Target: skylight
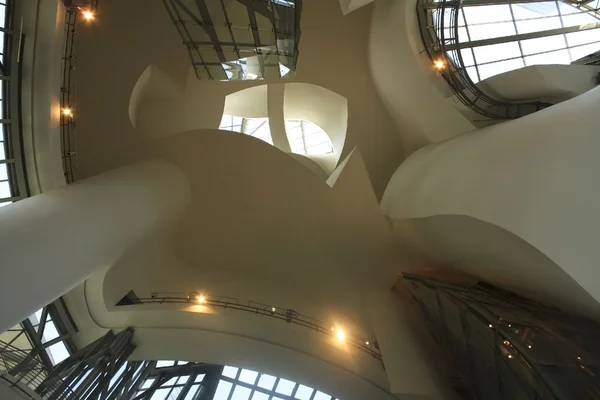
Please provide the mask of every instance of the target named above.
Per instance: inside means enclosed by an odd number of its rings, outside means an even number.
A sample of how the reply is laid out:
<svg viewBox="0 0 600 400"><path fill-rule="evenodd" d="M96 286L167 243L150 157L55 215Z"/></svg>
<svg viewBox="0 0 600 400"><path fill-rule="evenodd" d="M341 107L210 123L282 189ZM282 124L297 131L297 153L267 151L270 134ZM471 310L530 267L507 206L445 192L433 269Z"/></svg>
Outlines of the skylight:
<svg viewBox="0 0 600 400"><path fill-rule="evenodd" d="M560 1L550 1L508 4L504 3L476 6L464 5L458 12L458 43L450 53L460 51L464 66L472 81L477 82L498 74L527 66L545 64L569 64L600 49L600 20L597 10L600 4L600 0L594 0L584 5L577 5ZM439 26L444 11L444 36L451 39L454 35L451 30L450 13L441 9L434 11L432 17L435 25ZM451 59L457 58L450 54Z"/></svg>

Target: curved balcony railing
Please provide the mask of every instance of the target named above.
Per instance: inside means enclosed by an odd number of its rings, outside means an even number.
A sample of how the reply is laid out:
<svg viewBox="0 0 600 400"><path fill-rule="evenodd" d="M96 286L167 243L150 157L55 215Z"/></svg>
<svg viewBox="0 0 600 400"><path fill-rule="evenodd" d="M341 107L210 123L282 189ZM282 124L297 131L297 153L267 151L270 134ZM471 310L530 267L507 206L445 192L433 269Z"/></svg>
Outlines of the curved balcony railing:
<svg viewBox="0 0 600 400"><path fill-rule="evenodd" d="M244 303L235 298L219 296L200 296L201 300L200 304L209 307L220 308L246 312L259 316L268 317L307 328L322 334L332 335L335 329L327 326L321 321L302 314L293 309L270 305L252 301ZM138 297L128 298L128 294L117 306L132 305L157 304L184 304L195 303L199 297L198 293L179 294L161 293L155 292L149 297ZM344 340L355 348L368 354L377 360L383 360L376 343L365 338L357 338L346 335Z"/></svg>
<svg viewBox="0 0 600 400"><path fill-rule="evenodd" d="M0 5L4 10L5 19L0 22L0 30L3 34L3 38L0 42L0 89L1 97L0 108L0 207L30 196L30 192L25 161L23 141L21 100L22 70L21 57L26 39L20 30L20 24L15 21L15 0L10 0Z"/></svg>
<svg viewBox="0 0 600 400"><path fill-rule="evenodd" d="M453 0L442 0L438 1L426 0L417 0L417 12L421 36L427 52L433 63L439 62L443 63L440 73L446 81L456 97L467 107L481 115L494 119L514 119L537 111L550 106L551 104L538 101L528 102L510 102L494 99L479 89L469 76L462 58L461 52L457 50L459 41L458 26L459 12L462 2ZM437 10L437 23L434 22L432 13Z"/></svg>

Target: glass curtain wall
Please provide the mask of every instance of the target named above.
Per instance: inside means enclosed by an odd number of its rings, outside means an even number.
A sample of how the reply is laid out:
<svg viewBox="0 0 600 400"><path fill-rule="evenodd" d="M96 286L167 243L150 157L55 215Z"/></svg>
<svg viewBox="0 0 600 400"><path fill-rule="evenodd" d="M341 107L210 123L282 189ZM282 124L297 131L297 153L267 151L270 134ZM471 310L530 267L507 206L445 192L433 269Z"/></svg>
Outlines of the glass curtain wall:
<svg viewBox="0 0 600 400"><path fill-rule="evenodd" d="M474 83L498 74L528 66L544 64L569 64L600 49L600 16L598 12L600 0L594 0L586 3L570 3L558 1L533 2L529 3L474 5L476 3L463 3L458 16L458 44L447 46L453 51L460 51L465 69ZM433 25L439 26L442 12L446 13L444 25L449 26L450 9L433 10ZM444 37L455 37L446 26Z"/></svg>

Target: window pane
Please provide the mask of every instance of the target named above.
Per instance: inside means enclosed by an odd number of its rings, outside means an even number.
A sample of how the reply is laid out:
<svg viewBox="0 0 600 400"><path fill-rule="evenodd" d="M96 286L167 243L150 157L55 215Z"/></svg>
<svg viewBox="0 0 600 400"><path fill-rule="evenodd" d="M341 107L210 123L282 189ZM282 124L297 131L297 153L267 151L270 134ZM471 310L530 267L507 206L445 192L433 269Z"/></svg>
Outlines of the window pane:
<svg viewBox="0 0 600 400"><path fill-rule="evenodd" d="M149 388L153 384L155 379L152 378L150 379L145 380L141 387L141 389L145 389Z"/></svg>
<svg viewBox="0 0 600 400"><path fill-rule="evenodd" d="M589 14L585 13L581 13L579 14L567 15L562 17L563 23L565 27L590 24L596 23L600 22L598 19Z"/></svg>
<svg viewBox="0 0 600 400"><path fill-rule="evenodd" d="M185 384L189 380L190 376L188 375L186 376L181 376L177 382L178 385Z"/></svg>
<svg viewBox="0 0 600 400"><path fill-rule="evenodd" d="M62 341L53 345L46 349L49 356L54 365L56 365L69 357L70 355L66 347Z"/></svg>
<svg viewBox="0 0 600 400"><path fill-rule="evenodd" d="M478 63L483 63L502 60L515 57L519 57L521 55L519 47L517 42L511 42L507 43L498 44L483 46L474 48L475 58ZM485 79L482 76L481 79Z"/></svg>
<svg viewBox="0 0 600 400"><path fill-rule="evenodd" d="M569 53L566 49L557 51L546 53L525 57L525 61L528 66L532 65L549 64L571 64L571 59Z"/></svg>
<svg viewBox="0 0 600 400"><path fill-rule="evenodd" d="M249 370L243 369L240 375L239 380L246 383L254 385L253 384L255 383L256 379L258 376L258 372L253 371Z"/></svg>
<svg viewBox="0 0 600 400"><path fill-rule="evenodd" d="M517 59L504 61L488 64L478 66L480 77L483 80L489 77L503 73L509 71L525 67L524 66L523 59L519 58Z"/></svg>
<svg viewBox="0 0 600 400"><path fill-rule="evenodd" d="M569 46L576 46L582 44L590 43L600 41L600 30L596 29L587 30L576 32L568 33L566 34L567 42Z"/></svg>
<svg viewBox="0 0 600 400"><path fill-rule="evenodd" d="M227 400L230 392L233 385L229 382L222 380L221 379L216 390L213 400Z"/></svg>
<svg viewBox="0 0 600 400"><path fill-rule="evenodd" d="M163 360L159 360L161 361L157 361L157 363L156 367L158 368L165 367L169 367L174 365L175 363L175 361Z"/></svg>
<svg viewBox="0 0 600 400"><path fill-rule="evenodd" d="M184 400L193 400L200 387L200 385L193 385L188 392Z"/></svg>
<svg viewBox="0 0 600 400"><path fill-rule="evenodd" d="M295 395L295 398L301 400L310 400L311 396L314 391L314 389L303 385L299 385L299 387Z"/></svg>
<svg viewBox="0 0 600 400"><path fill-rule="evenodd" d="M521 47L523 51L524 55L530 55L535 53L539 53L553 50L564 49L566 46L565 39L563 35L556 35L558 36L543 37L534 39L530 39L521 41Z"/></svg>
<svg viewBox="0 0 600 400"><path fill-rule="evenodd" d="M50 321L45 324L42 340L42 343L45 343L59 337L59 334L54 323Z"/></svg>
<svg viewBox="0 0 600 400"><path fill-rule="evenodd" d="M467 74L468 74L470 79L475 83L477 83L479 82L479 78L477 72L476 67L468 67L466 70Z"/></svg>
<svg viewBox="0 0 600 400"><path fill-rule="evenodd" d="M594 43L582 46L575 47L570 49L570 51L573 61L574 61L581 58L600 50L600 42L596 43Z"/></svg>
<svg viewBox="0 0 600 400"><path fill-rule="evenodd" d="M234 390L231 400L248 400L251 393L251 389L241 386L237 385Z"/></svg>
<svg viewBox="0 0 600 400"><path fill-rule="evenodd" d="M463 62L464 66L469 66L474 65L474 59L473 54L471 49L462 49L461 51L461 55Z"/></svg>
<svg viewBox="0 0 600 400"><path fill-rule="evenodd" d="M262 392L255 391L255 392L253 395L251 400L269 400L269 395L266 394Z"/></svg>
<svg viewBox="0 0 600 400"><path fill-rule="evenodd" d="M205 376L205 374L201 374L197 376L194 381L195 383L202 382Z"/></svg>
<svg viewBox="0 0 600 400"><path fill-rule="evenodd" d="M153 400L166 400L166 397L170 391L170 389L160 389L156 390L150 399Z"/></svg>
<svg viewBox="0 0 600 400"><path fill-rule="evenodd" d="M511 21L512 17L510 9L508 5L491 5L487 6L464 7L463 10L467 25L479 24L484 23L506 21Z"/></svg>
<svg viewBox="0 0 600 400"><path fill-rule="evenodd" d="M559 17L551 17L547 18L532 20L525 20L516 22L517 26L517 30L519 34L544 31L548 30L561 28L562 26L561 22Z"/></svg>
<svg viewBox="0 0 600 400"><path fill-rule="evenodd" d="M490 24L469 26L470 40L479 40L498 37L509 36L517 34L516 33L513 21L509 22L499 23Z"/></svg>
<svg viewBox="0 0 600 400"><path fill-rule="evenodd" d="M265 374L263 374L262 373L257 386L264 389L271 390L272 390L276 380L276 377Z"/></svg>
<svg viewBox="0 0 600 400"><path fill-rule="evenodd" d="M229 366L225 366L223 370L222 375L230 378L235 379L237 376L238 368L233 367Z"/></svg>
<svg viewBox="0 0 600 400"><path fill-rule="evenodd" d="M554 16L558 15L558 11L556 7L556 3L553 1L548 2L533 3L515 4L511 4L515 20L524 19L545 17L550 16Z"/></svg>
<svg viewBox="0 0 600 400"><path fill-rule="evenodd" d="M291 395L296 384L294 382L281 378L280 378L279 382L275 391L278 393L286 395Z"/></svg>
<svg viewBox="0 0 600 400"><path fill-rule="evenodd" d="M314 400L331 400L331 396L322 392L318 391L317 392L314 397Z"/></svg>

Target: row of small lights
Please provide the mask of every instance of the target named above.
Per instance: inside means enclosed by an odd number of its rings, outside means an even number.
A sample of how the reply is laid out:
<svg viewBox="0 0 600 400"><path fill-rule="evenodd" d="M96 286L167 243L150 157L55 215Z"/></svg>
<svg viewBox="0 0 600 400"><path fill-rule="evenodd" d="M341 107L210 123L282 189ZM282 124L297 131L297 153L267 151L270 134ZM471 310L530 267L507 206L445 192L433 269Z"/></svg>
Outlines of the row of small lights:
<svg viewBox="0 0 600 400"><path fill-rule="evenodd" d="M511 343L507 340L505 340L504 339L503 344L509 346L510 344ZM508 355L507 353L507 358L512 359L513 357L513 355L509 353ZM493 324L490 324L487 326L491 329L495 328ZM579 361L581 361L583 359L579 356L578 356L575 358ZM530 344L529 344L526 346L530 349L532 349L532 345ZM585 369L585 366L580 364L581 369ZM510 328L513 326L510 324L506 325ZM518 330L515 330L515 333L518 333Z"/></svg>
<svg viewBox="0 0 600 400"><path fill-rule="evenodd" d="M346 338L346 335L343 329L336 327L331 326L331 331L334 332L337 338L340 342L344 342ZM203 305L205 304L207 300L205 295L200 294L196 296L196 302L199 304ZM271 313L275 313L277 311L276 307L272 307L271 309ZM366 340L365 345L369 346L371 342L367 341ZM189 295L188 298L190 297Z"/></svg>
<svg viewBox="0 0 600 400"><path fill-rule="evenodd" d="M83 17L85 21L90 22L95 19L95 15L91 10L87 9L82 10L80 9L81 14ZM63 115L68 118L73 118L73 115L74 116L72 107L69 105L61 109Z"/></svg>

